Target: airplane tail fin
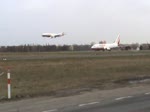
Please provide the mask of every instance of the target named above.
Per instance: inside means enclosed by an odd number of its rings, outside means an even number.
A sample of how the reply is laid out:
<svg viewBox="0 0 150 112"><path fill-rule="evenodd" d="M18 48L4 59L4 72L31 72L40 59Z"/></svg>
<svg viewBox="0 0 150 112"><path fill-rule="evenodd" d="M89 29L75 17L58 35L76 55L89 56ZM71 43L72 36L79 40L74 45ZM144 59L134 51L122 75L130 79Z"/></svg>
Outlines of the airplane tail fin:
<svg viewBox="0 0 150 112"><path fill-rule="evenodd" d="M115 41L115 42L118 46L120 43L120 36L119 34Z"/></svg>

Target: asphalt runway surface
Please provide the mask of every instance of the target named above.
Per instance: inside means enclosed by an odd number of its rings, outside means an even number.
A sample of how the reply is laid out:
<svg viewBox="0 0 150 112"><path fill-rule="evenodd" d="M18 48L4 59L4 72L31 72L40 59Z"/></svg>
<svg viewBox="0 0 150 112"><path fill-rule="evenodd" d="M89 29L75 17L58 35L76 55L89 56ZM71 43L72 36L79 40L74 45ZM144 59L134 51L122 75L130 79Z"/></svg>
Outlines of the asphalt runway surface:
<svg viewBox="0 0 150 112"><path fill-rule="evenodd" d="M13 101L0 103L0 112L150 112L150 86L142 86L138 87L134 87L120 88L112 90L98 91L90 92L79 95L64 97L57 98L45 97L38 98L26 99L18 101Z"/></svg>
<svg viewBox="0 0 150 112"><path fill-rule="evenodd" d="M79 107L78 108L74 108L69 110L64 110L61 112L150 112L150 96L148 95L144 95L146 96L140 96L136 97L132 96L122 97L114 99L114 101L108 102L104 104L101 104L101 102L96 102L85 104L79 105Z"/></svg>

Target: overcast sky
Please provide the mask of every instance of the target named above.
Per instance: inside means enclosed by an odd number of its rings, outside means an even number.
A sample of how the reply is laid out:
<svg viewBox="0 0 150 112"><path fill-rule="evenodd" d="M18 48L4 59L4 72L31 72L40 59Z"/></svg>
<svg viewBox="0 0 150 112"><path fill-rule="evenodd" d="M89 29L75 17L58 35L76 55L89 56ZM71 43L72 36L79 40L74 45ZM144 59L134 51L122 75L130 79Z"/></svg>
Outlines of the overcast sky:
<svg viewBox="0 0 150 112"><path fill-rule="evenodd" d="M150 0L0 0L0 45L9 45L32 44L55 44L59 45L68 44L90 44L92 41L97 43L102 40L106 40L109 43L113 42L119 33L121 39L121 43L143 43L150 42ZM48 32L55 33L64 32L68 34L61 38L50 39L41 37L41 33Z"/></svg>

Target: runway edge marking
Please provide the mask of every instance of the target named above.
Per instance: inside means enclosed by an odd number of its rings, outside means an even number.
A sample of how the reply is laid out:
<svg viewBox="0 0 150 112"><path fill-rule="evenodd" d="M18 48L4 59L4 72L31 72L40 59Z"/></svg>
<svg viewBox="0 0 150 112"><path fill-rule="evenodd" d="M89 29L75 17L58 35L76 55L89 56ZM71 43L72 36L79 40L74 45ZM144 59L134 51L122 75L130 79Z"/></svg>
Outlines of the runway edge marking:
<svg viewBox="0 0 150 112"><path fill-rule="evenodd" d="M114 100L124 100L122 99L132 98L134 96L127 96L123 97L119 97Z"/></svg>
<svg viewBox="0 0 150 112"><path fill-rule="evenodd" d="M41 112L52 112L59 111L57 109L53 109L51 110L46 110Z"/></svg>
<svg viewBox="0 0 150 112"><path fill-rule="evenodd" d="M101 102L91 102L89 103L81 104L77 105L80 107L84 106L97 104Z"/></svg>
<svg viewBox="0 0 150 112"><path fill-rule="evenodd" d="M148 93L145 93L145 95L150 95L150 92L146 92Z"/></svg>

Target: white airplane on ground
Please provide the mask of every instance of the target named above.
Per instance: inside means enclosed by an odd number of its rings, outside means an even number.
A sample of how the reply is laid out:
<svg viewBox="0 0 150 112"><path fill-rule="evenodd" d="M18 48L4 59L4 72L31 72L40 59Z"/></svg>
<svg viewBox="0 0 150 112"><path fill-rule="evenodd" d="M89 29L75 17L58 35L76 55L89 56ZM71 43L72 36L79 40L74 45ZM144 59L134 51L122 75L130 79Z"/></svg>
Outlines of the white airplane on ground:
<svg viewBox="0 0 150 112"><path fill-rule="evenodd" d="M58 34L54 33L44 33L43 32L42 37L47 37L54 38L64 36L66 34L63 32L61 33L56 33Z"/></svg>
<svg viewBox="0 0 150 112"><path fill-rule="evenodd" d="M109 52L112 48L116 48L119 47L120 41L120 37L119 34L114 43L106 44L107 43L101 44L95 44L90 48L93 50L109 50Z"/></svg>

